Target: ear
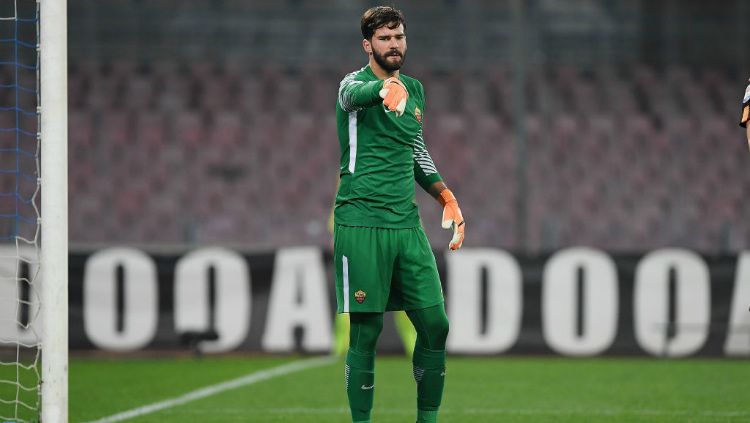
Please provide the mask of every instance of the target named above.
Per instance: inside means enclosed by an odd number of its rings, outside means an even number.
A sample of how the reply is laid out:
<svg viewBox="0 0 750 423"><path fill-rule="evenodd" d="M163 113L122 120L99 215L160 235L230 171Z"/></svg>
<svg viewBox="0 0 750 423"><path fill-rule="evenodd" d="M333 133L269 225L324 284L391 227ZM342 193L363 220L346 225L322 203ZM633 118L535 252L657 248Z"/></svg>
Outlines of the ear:
<svg viewBox="0 0 750 423"><path fill-rule="evenodd" d="M372 55L372 48L371 44L367 39L363 39L362 44L364 50L368 55Z"/></svg>

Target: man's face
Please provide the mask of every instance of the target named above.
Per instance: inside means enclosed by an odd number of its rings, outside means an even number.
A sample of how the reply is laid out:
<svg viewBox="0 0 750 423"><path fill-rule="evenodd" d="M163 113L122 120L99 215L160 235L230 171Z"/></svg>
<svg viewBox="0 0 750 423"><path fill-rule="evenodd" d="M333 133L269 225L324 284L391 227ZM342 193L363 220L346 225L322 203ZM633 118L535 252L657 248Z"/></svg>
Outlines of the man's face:
<svg viewBox="0 0 750 423"><path fill-rule="evenodd" d="M391 29L387 25L377 29L369 43L373 57L377 64L387 72L392 72L401 68L405 59L405 54L407 49L406 38L403 25L401 23L398 27Z"/></svg>

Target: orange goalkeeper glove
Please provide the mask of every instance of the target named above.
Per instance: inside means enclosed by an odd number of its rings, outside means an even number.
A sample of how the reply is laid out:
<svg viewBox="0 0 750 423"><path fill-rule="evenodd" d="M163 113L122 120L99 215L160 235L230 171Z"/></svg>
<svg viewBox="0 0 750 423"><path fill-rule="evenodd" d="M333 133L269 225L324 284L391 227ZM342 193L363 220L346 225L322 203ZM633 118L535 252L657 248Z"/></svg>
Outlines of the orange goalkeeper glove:
<svg viewBox="0 0 750 423"><path fill-rule="evenodd" d="M444 207L442 217L442 227L445 229L453 229L453 236L449 244L450 250L456 250L460 248L464 239L465 223L456 199L452 192L448 189L445 189L440 192L438 199L442 206Z"/></svg>
<svg viewBox="0 0 750 423"><path fill-rule="evenodd" d="M379 92L379 96L384 99L383 104L388 110L396 113L399 118L402 114L403 115L409 95L404 84L397 77L391 77L385 80L384 79L383 87Z"/></svg>

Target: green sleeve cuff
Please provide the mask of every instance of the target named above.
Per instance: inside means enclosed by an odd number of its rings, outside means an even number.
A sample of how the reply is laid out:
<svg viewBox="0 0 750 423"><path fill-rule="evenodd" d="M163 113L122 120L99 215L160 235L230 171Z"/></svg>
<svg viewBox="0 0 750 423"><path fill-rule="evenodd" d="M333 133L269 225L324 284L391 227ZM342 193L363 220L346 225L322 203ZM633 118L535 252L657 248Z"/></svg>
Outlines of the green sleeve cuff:
<svg viewBox="0 0 750 423"><path fill-rule="evenodd" d="M369 107L375 105L382 100L379 95L379 92L382 86L382 81L369 81L352 87L353 99L353 103L356 107L361 108Z"/></svg>
<svg viewBox="0 0 750 423"><path fill-rule="evenodd" d="M429 192L429 188L436 182L442 182L443 180L440 174L436 172L429 175L425 175L420 169L415 169L415 179L420 186L426 191Z"/></svg>
<svg viewBox="0 0 750 423"><path fill-rule="evenodd" d="M383 85L381 80L376 81L371 81L364 84L368 85L363 91L366 91L369 95L368 102L373 104L381 101L379 93Z"/></svg>

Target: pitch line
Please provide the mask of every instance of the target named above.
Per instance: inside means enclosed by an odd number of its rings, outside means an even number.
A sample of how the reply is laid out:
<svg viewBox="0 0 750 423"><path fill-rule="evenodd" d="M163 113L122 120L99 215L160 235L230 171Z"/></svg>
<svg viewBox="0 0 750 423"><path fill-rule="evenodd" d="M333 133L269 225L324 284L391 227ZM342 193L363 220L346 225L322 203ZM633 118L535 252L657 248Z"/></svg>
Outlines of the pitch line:
<svg viewBox="0 0 750 423"><path fill-rule="evenodd" d="M86 423L110 423L119 422L181 405L221 393L230 390L251 385L267 380L312 368L319 367L335 362L339 359L334 356L323 356L290 363L272 368L251 373L239 378L216 384L192 391L180 396L168 399L122 412Z"/></svg>

